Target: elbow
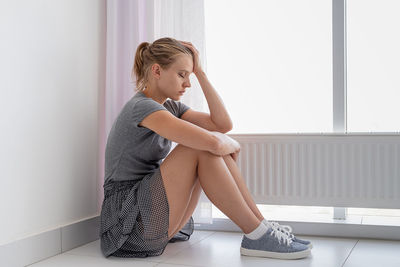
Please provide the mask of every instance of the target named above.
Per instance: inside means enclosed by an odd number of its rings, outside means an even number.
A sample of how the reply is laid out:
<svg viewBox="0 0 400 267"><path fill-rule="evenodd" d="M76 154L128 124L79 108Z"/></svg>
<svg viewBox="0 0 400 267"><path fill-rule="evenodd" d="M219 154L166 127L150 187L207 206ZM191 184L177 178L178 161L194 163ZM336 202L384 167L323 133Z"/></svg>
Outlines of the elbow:
<svg viewBox="0 0 400 267"><path fill-rule="evenodd" d="M224 128L224 133L226 133L232 130L233 128L233 124L231 119L229 118L227 121L227 123L225 127Z"/></svg>
<svg viewBox="0 0 400 267"><path fill-rule="evenodd" d="M226 126L225 127L220 129L220 132L225 134L226 133L232 130L233 126L230 122L230 124Z"/></svg>

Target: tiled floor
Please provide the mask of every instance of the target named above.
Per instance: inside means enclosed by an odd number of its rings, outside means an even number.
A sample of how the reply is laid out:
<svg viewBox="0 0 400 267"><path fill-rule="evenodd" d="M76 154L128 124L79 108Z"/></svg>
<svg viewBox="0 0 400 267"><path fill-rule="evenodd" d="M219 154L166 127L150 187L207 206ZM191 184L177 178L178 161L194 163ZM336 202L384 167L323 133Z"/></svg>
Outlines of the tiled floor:
<svg viewBox="0 0 400 267"><path fill-rule="evenodd" d="M101 253L99 240L90 243L58 255L30 265L30 267L67 266L81 267L129 266L158 266L162 267L183 266L227 266L231 267L242 266L250 267L255 266L289 266L293 267L304 266L320 266L324 267L337 266L353 267L357 266L400 267L400 241L396 241L361 239L334 238L298 236L312 241L313 245L312 254L308 258L297 260L281 260L241 256L239 251L242 234L237 232L219 232L195 230L189 241L173 243L169 243L161 256L149 257L144 259L111 257L105 258Z"/></svg>

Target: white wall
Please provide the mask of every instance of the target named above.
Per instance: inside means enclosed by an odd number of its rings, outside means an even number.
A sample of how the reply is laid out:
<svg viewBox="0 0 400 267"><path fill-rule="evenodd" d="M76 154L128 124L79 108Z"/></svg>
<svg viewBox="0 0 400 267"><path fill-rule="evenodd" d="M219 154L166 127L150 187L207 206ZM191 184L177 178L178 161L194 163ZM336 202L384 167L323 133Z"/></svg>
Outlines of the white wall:
<svg viewBox="0 0 400 267"><path fill-rule="evenodd" d="M98 171L98 124L105 81L105 58L106 4L105 0L57 0L20 0L6 1L0 0L0 7L0 187L0 245L99 214L102 180Z"/></svg>

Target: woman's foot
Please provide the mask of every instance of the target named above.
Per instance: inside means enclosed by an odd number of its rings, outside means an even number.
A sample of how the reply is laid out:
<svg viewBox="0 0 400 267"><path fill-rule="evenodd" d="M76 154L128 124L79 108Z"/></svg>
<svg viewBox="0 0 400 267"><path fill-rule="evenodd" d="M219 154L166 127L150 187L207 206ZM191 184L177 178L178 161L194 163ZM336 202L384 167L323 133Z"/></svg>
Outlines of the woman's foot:
<svg viewBox="0 0 400 267"><path fill-rule="evenodd" d="M311 249L314 247L310 241L301 239L296 237L292 232L292 228L288 225L280 225L279 223L271 221L268 221L264 219L262 222L268 227L274 227L279 229L279 230L287 235L295 242L303 244L307 246Z"/></svg>
<svg viewBox="0 0 400 267"><path fill-rule="evenodd" d="M251 239L244 235L241 243L240 253L245 256L266 257L280 259L298 259L306 257L310 255L311 249L305 245L300 243L294 242L289 236L278 229L278 228L274 226L268 228L267 232L258 239Z"/></svg>

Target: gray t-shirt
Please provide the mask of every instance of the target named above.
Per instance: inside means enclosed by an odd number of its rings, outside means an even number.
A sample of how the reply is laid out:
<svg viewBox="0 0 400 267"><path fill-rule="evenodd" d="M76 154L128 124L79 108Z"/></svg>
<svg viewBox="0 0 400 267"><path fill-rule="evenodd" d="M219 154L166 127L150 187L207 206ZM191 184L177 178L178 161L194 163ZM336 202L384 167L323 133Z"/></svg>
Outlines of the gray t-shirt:
<svg viewBox="0 0 400 267"><path fill-rule="evenodd" d="M167 110L177 117L180 118L183 113L190 108L181 102L169 99L165 101L163 105L148 97L143 92L138 92L125 104L120 113L114 122L107 139L105 154L105 182L112 178L112 181L134 180L143 178L146 175L154 172L160 165L162 161L168 154L171 148L171 141L161 136L149 129L138 125L147 115L159 110Z"/></svg>

